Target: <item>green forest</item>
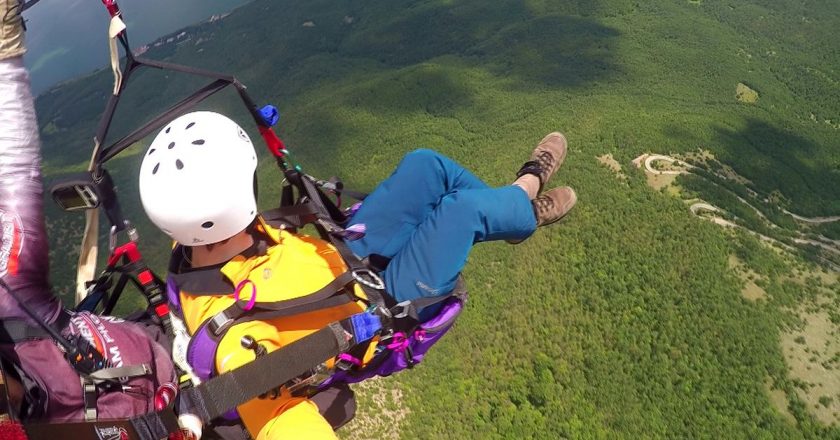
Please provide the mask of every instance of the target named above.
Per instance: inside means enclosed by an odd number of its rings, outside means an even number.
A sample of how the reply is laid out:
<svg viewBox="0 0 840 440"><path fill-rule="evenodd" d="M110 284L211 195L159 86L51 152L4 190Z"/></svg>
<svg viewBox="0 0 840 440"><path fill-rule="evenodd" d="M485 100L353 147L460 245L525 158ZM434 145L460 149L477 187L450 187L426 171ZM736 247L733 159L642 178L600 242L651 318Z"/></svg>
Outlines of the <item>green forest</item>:
<svg viewBox="0 0 840 440"><path fill-rule="evenodd" d="M306 173L323 177L340 176L350 188L369 191L411 150L430 147L454 158L492 185L508 185L536 143L549 131L563 131L571 147L565 164L550 186L573 185L580 200L571 215L519 245L497 243L477 245L464 274L471 292L468 307L456 326L417 368L360 388L358 419L339 432L343 438L463 439L612 439L617 438L840 439L840 284L836 273L817 266L820 260L768 244L742 229L724 228L691 214L684 199L697 197L724 209L739 224L788 244L798 226L782 209L804 216L840 216L840 53L835 42L840 5L832 1L754 0L729 1L517 0L308 0L254 0L222 20L191 26L175 41L152 48L145 56L236 74L259 104L272 103L281 110L278 132ZM112 88L111 71L104 70L50 89L36 99L48 179L86 168L99 115ZM713 171L678 178L682 198L652 188L630 161L643 153L684 154L705 150L750 183L739 187L715 179ZM150 70L133 79L114 121L112 142L203 82ZM137 190L137 175L145 141L110 163L125 213L139 228L141 249L159 273L164 273L170 244L145 219ZM59 212L49 201L48 226L51 237L53 285L70 302L84 216ZM267 210L277 204L282 177L266 150L259 170L261 207ZM233 92L212 98L205 107L228 113L246 126L247 115ZM747 194L779 228L771 228L752 210L739 205L739 194ZM810 233L838 239L840 224L808 226ZM621 164L623 179L595 158L609 153ZM757 92L754 102L740 102L735 95L740 83ZM140 295L123 301L121 313L142 305Z"/></svg>

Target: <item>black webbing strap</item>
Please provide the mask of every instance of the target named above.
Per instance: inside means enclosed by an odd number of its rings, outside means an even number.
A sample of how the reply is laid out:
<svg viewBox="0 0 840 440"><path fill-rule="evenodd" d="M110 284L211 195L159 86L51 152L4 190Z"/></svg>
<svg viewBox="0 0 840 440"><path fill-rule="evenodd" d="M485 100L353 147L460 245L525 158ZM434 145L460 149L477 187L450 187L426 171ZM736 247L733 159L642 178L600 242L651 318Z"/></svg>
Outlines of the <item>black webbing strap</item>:
<svg viewBox="0 0 840 440"><path fill-rule="evenodd" d="M252 309L246 310L247 301L241 300L232 305L205 321L196 333L200 332L202 327L206 326L214 339L220 340L228 329L237 323L256 320L272 319L300 314L342 305L353 302L352 292L341 294L355 280L351 272L345 272L314 293L301 297L282 301L263 303L256 303Z"/></svg>
<svg viewBox="0 0 840 440"><path fill-rule="evenodd" d="M181 391L179 398L180 414L194 414L203 421L208 422L234 408L300 376L316 365L349 349L355 342L353 336L345 330L346 323L334 322L325 327L277 350L260 357L242 367L213 378L193 388ZM97 439L111 433L118 439L125 438L132 440L157 440L167 438L169 434L179 431L176 414L171 407L164 410L125 420L54 424L31 424L24 427L32 439L51 438Z"/></svg>
<svg viewBox="0 0 840 440"><path fill-rule="evenodd" d="M365 200L368 195L369 194L347 189L343 188L341 189L337 189L334 191L340 194L346 195L356 200L361 201Z"/></svg>
<svg viewBox="0 0 840 440"><path fill-rule="evenodd" d="M8 343L12 344L29 340L44 339L52 339L52 335L43 328L39 326L34 326L22 320L0 320L0 343ZM62 310L52 326L60 331L69 326L71 316L66 310Z"/></svg>
<svg viewBox="0 0 840 440"><path fill-rule="evenodd" d="M325 360L332 358L349 349L354 342L352 337L339 322L333 322L328 326L257 359L234 370L218 376L193 388L181 392L182 412L194 414L204 421L208 421L225 413L231 409L299 376Z"/></svg>
<svg viewBox="0 0 840 440"><path fill-rule="evenodd" d="M138 439L145 440L157 440L169 438L169 434L180 432L176 414L171 407L164 410L130 419L130 423L136 433ZM71 439L77 437L67 437Z"/></svg>
<svg viewBox="0 0 840 440"><path fill-rule="evenodd" d="M344 219L344 215L326 195L316 187L311 178L295 170L290 170L285 173L289 182L298 187L301 196L306 196L308 200L304 203L311 206L317 219L314 224L322 239L332 244L348 267L351 273L360 273L371 269L351 251L342 238L333 233L339 227L335 224L335 220ZM369 302L383 308L389 308L396 303L383 290L377 289L363 282L358 283L364 292Z"/></svg>
<svg viewBox="0 0 840 440"><path fill-rule="evenodd" d="M314 207L309 203L288 206L267 210L260 214L263 219L267 222L279 221L294 226L292 227L300 228L307 224L312 222L316 217L316 212Z"/></svg>
<svg viewBox="0 0 840 440"><path fill-rule="evenodd" d="M225 79L217 79L217 80L200 89L191 95L177 103L144 125L117 141L109 147L102 150L97 160L99 163L103 163L111 159L125 149L153 132L174 118L183 114L200 102L218 92L232 83Z"/></svg>
<svg viewBox="0 0 840 440"><path fill-rule="evenodd" d="M304 304L292 307L287 307L279 310L275 310L271 307L263 308L256 308L247 314L235 320L232 325L250 321L275 319L302 314L341 306L353 303L354 299L350 298L349 295L340 295L331 297L317 302Z"/></svg>
<svg viewBox="0 0 840 440"><path fill-rule="evenodd" d="M279 311L277 312L293 309L298 309L302 306L317 304L343 291L355 280L351 272L344 272L319 290L311 294L302 297L270 303L257 303L255 307L264 310ZM318 309L324 308L320 306ZM347 295L341 295L346 297Z"/></svg>
<svg viewBox="0 0 840 440"><path fill-rule="evenodd" d="M141 423L138 431L133 420L116 420L96 422L58 423L24 423L24 429L29 439L35 440L48 439L66 439L93 440L104 439L149 440L167 439L169 432L177 432L177 420L172 413L171 417L160 416L157 420L174 423L172 430L167 432L167 427L155 429L150 429Z"/></svg>
<svg viewBox="0 0 840 440"><path fill-rule="evenodd" d="M182 65L138 58L128 57L119 93L111 96L101 119L95 138L97 142L103 142L110 128L111 123L122 92L128 83L128 79L136 68L144 66L210 78L215 80L174 105L160 115L128 135L99 151L95 159L95 164L99 167L139 140L161 127L170 120L186 112L199 103L228 86L233 85L245 105L257 124L261 126L267 126L254 103L246 91L246 87L233 76Z"/></svg>

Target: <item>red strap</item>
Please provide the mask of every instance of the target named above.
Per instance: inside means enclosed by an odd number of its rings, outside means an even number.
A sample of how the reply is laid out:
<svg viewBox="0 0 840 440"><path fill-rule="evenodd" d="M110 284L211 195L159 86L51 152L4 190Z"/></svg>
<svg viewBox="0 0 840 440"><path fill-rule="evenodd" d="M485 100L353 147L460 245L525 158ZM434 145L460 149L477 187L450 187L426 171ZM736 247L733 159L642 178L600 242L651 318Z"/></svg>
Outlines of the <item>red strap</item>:
<svg viewBox="0 0 840 440"><path fill-rule="evenodd" d="M160 317L164 317L169 313L169 309L168 304L164 302L154 307L154 311L157 316Z"/></svg>
<svg viewBox="0 0 840 440"><path fill-rule="evenodd" d="M283 143L276 134L271 127L265 127L260 125L258 128L263 138L266 143L268 148L275 157L280 158L284 158L283 150L285 150L285 147Z"/></svg>
<svg viewBox="0 0 840 440"><path fill-rule="evenodd" d="M102 0L102 2L106 7L111 17L114 17L120 14L120 10L118 4L117 6L116 0Z"/></svg>
<svg viewBox="0 0 840 440"><path fill-rule="evenodd" d="M114 267L119 261L119 259L125 255L131 263L141 259L141 255L137 247L135 242L129 242L125 244L114 249L108 261L108 265Z"/></svg>
<svg viewBox="0 0 840 440"><path fill-rule="evenodd" d="M141 285L147 285L153 282L153 276L150 270L146 269L138 274L137 278Z"/></svg>

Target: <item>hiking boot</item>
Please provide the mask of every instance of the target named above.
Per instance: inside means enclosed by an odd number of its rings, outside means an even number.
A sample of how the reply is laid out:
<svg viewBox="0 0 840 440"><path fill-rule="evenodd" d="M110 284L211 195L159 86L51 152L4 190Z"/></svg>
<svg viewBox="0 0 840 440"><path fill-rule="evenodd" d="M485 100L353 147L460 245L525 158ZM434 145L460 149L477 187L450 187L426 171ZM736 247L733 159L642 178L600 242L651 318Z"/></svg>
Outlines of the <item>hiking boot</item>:
<svg viewBox="0 0 840 440"><path fill-rule="evenodd" d="M577 199L575 191L569 187L563 187L550 190L531 201L537 223L537 227L546 226L558 221L570 212L576 203ZM524 239L519 240L506 240L510 244L518 244L524 241Z"/></svg>
<svg viewBox="0 0 840 440"><path fill-rule="evenodd" d="M576 204L577 198L575 191L569 187L563 187L550 190L534 199L532 204L537 221L538 227L546 226L556 222L563 218Z"/></svg>
<svg viewBox="0 0 840 440"><path fill-rule="evenodd" d="M529 161L525 163L517 174L517 178L525 174L532 174L537 176L540 181L540 193L545 184L558 169L565 159L567 151L567 142L563 134L556 131L545 136L534 150Z"/></svg>
<svg viewBox="0 0 840 440"><path fill-rule="evenodd" d="M25 53L23 20L20 14L20 6L17 0L0 0L0 60L6 59L19 56Z"/></svg>

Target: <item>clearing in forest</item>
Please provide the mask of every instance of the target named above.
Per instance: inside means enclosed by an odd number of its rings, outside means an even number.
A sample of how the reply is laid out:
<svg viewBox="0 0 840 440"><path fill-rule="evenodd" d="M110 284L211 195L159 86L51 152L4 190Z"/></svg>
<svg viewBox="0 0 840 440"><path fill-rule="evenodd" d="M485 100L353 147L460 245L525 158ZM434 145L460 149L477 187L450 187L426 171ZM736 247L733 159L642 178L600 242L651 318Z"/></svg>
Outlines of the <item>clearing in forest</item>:
<svg viewBox="0 0 840 440"><path fill-rule="evenodd" d="M767 295L765 290L761 287L757 285L755 281L761 278L758 274L748 267L734 255L730 255L729 260L729 267L734 270L745 283L741 291L741 294L744 298L754 302L760 299L766 299Z"/></svg>
<svg viewBox="0 0 840 440"><path fill-rule="evenodd" d="M622 172L622 168L619 162L613 158L612 154L604 154L597 157L597 160L611 170L619 179L624 180L628 177Z"/></svg>
<svg viewBox="0 0 840 440"><path fill-rule="evenodd" d="M340 437L346 440L370 440L399 438L401 422L410 414L403 403L403 393L398 383L387 378L376 377L353 385L358 403L358 407L355 418L339 431Z"/></svg>
<svg viewBox="0 0 840 440"><path fill-rule="evenodd" d="M789 368L789 376L797 384L796 393L806 404L808 409L818 420L828 425L840 422L840 360L840 325L832 322L829 313L822 310L816 312L801 310L800 316L804 323L802 329L793 329L781 335L781 343L785 360Z"/></svg>

